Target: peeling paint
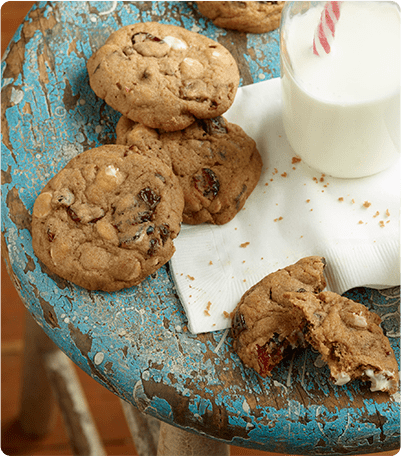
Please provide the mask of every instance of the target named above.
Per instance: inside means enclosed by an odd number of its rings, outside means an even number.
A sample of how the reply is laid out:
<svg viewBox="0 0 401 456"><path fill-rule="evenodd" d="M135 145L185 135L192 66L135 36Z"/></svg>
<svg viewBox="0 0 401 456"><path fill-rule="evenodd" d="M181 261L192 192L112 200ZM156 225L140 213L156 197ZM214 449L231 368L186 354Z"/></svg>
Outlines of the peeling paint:
<svg viewBox="0 0 401 456"><path fill-rule="evenodd" d="M34 255L30 236L31 212L35 198L45 183L74 156L86 149L115 142L115 126L120 116L95 95L89 85L86 62L94 50L101 46L112 31L133 21L158 20L203 33L227 47L238 61L242 86L280 75L278 30L265 34L242 34L218 28L209 20L200 15L194 2L73 2L37 3L10 44L2 63L3 86L2 91L2 215L3 253L22 298L28 309L51 337L74 362L105 387L148 414L186 429L214 437L234 445L246 446L262 451L319 455L375 453L396 448L399 443L399 394L392 397L380 392L371 393L367 384L359 382L340 387L333 387L327 368L311 350L301 355L296 351L275 370L272 378L263 379L242 364L232 349L232 339L228 331L194 335L187 331L187 320L171 278L168 264L138 286L116 293L88 292L52 274ZM388 290L354 289L347 296L379 312L396 354L399 358L399 289Z"/></svg>

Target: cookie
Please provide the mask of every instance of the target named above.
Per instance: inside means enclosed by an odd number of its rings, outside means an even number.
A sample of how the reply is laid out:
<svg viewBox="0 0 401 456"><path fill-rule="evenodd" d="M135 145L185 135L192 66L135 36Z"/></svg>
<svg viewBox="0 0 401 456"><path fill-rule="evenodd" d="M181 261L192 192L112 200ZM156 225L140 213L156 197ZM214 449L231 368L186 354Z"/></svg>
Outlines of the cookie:
<svg viewBox="0 0 401 456"><path fill-rule="evenodd" d="M170 151L164 146L158 130L146 126L140 123L131 120L124 116L121 116L116 126L116 144L121 145L127 145L132 153L137 153L152 158L159 159L171 168L172 167L172 163Z"/></svg>
<svg viewBox="0 0 401 456"><path fill-rule="evenodd" d="M168 261L175 251L173 240L179 233L184 202L181 188L170 168L160 161L136 154L129 154L126 146L106 145L85 152L75 157L54 177L49 181L35 201L32 217L32 243L37 257L55 274L89 290L115 291L138 284Z"/></svg>
<svg viewBox="0 0 401 456"><path fill-rule="evenodd" d="M234 349L245 365L253 369L263 377L270 376L273 368L278 365L283 358L285 349L305 346L304 334L306 321L301 310L292 304L284 297L285 293L292 291L298 291L319 292L325 288L326 284L323 273L325 262L323 257L312 256L301 259L293 265L269 274L245 293L234 310L232 315L231 333L234 340Z"/></svg>
<svg viewBox="0 0 401 456"><path fill-rule="evenodd" d="M212 20L215 25L222 28L252 33L262 33L274 30L279 27L281 18L281 12L285 2L283 1L242 1L197 1L196 3L201 14Z"/></svg>
<svg viewBox="0 0 401 456"><path fill-rule="evenodd" d="M381 320L378 315L370 311L363 305L341 296L335 293L326 291L316 295L307 292L303 293L289 293L284 296L289 303L301 310L307 322L308 329L305 336L312 346L321 353L322 358L328 365L333 379L336 385L343 385L354 379L371 382L371 391L386 391L391 394L395 393L398 389L399 377L397 361L388 339L380 327Z"/></svg>
<svg viewBox="0 0 401 456"><path fill-rule="evenodd" d="M153 22L146 22L123 27L110 35L105 44L90 57L87 64L90 84L95 93L113 108L132 120L153 128L161 128L167 131L183 130L198 118L202 119L215 117L225 112L233 103L239 83L239 72L236 62L228 50L218 43L207 37L180 27Z"/></svg>
<svg viewBox="0 0 401 456"><path fill-rule="evenodd" d="M151 150L153 154L167 154L171 159L173 171L178 178L184 193L185 203L182 222L193 225L206 222L216 224L224 224L230 221L241 209L257 184L260 177L263 163L254 141L237 125L228 122L220 116L213 119L197 120L184 130L175 132L156 131L143 133L143 128L140 124L121 118L117 125L117 143L126 144L136 150L144 150L147 154ZM158 142L154 135L158 135Z"/></svg>

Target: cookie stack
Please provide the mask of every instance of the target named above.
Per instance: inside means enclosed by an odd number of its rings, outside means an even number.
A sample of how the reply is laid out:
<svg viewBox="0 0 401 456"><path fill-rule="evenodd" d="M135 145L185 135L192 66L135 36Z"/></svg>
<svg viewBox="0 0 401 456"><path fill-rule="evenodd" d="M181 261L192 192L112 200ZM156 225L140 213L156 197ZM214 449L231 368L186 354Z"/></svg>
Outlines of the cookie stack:
<svg viewBox="0 0 401 456"><path fill-rule="evenodd" d="M91 87L97 95L123 115L116 126L117 144L101 146L83 153L71 160L64 169L47 184L35 202L32 221L33 247L39 259L54 273L89 290L114 291L138 284L168 261L175 251L173 240L179 233L181 222L191 224L208 223L223 224L231 220L243 206L259 180L262 167L262 160L254 142L239 126L227 122L222 116L233 103L239 83L239 72L233 56L220 44L204 36L179 27L151 22L123 27L112 34L105 43L89 60L87 65Z"/></svg>
<svg viewBox="0 0 401 456"><path fill-rule="evenodd" d="M197 1L196 3L201 14L212 20L216 26L248 33L265 33L279 28L281 17L281 12L284 6L285 1Z"/></svg>

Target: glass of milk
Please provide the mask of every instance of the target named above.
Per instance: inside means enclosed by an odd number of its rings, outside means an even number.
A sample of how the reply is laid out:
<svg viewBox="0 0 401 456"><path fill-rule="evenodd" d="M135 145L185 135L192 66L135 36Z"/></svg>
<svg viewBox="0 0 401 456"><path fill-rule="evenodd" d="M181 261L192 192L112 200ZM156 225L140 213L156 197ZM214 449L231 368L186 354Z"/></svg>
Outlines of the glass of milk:
<svg viewBox="0 0 401 456"><path fill-rule="evenodd" d="M396 2L368 1L341 1L341 14L335 26L335 36L328 54L315 55L312 50L314 36L325 2L287 2L282 12L280 39L281 59L281 80L283 121L287 137L293 150L306 164L322 173L341 178L356 178L375 174L395 164L400 155L400 10Z"/></svg>

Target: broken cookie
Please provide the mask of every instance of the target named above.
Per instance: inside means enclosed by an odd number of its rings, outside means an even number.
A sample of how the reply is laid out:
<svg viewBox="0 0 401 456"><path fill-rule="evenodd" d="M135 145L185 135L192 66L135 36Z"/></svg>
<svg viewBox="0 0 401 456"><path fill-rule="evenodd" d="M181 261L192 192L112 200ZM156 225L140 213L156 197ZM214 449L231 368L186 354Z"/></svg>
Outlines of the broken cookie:
<svg viewBox="0 0 401 456"><path fill-rule="evenodd" d="M371 382L371 391L385 391L391 394L397 392L399 379L398 366L394 353L387 338L380 327L381 320L378 315L370 311L363 305L335 293L326 291L316 295L312 293L287 293L283 296L287 303L302 311L303 315L307 322L307 329L305 336L308 342L321 353L323 359L328 365L336 385L343 385L356 378Z"/></svg>
<svg viewBox="0 0 401 456"><path fill-rule="evenodd" d="M263 377L270 376L273 368L282 360L285 349L290 346L295 347L305 345L303 332L306 321L301 310L284 299L284 294L288 292L319 292L325 288L326 284L323 274L325 263L324 257L311 256L300 260L295 264L270 274L260 281L244 294L233 313L231 332L234 339L234 349L246 366L251 367Z"/></svg>

